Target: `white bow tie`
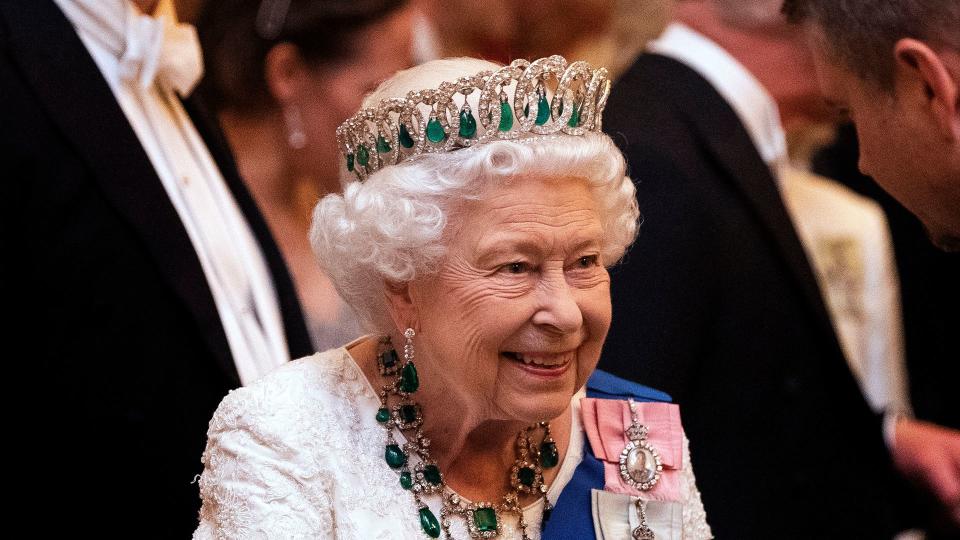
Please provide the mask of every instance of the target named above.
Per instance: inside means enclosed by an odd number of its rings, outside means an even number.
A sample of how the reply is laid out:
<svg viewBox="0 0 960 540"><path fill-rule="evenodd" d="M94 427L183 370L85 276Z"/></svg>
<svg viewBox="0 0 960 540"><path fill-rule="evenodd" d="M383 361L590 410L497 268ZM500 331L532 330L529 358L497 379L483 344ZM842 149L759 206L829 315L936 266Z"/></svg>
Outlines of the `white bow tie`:
<svg viewBox="0 0 960 540"><path fill-rule="evenodd" d="M203 70L203 60L196 29L191 25L172 21L167 16L151 17L143 14L130 3L124 0L57 0L57 3L78 29L87 33L112 52L119 60L119 79L121 83L134 84L145 90L156 82L166 89L174 91L185 97L189 95L202 76Z"/></svg>
<svg viewBox="0 0 960 540"><path fill-rule="evenodd" d="M140 14L128 16L125 26L125 48L119 62L119 75L121 80L138 84L143 89L149 88L155 80L163 87L177 92L182 96L188 96L202 76L203 69L202 56L196 30L192 25L172 22L166 17L155 18Z"/></svg>

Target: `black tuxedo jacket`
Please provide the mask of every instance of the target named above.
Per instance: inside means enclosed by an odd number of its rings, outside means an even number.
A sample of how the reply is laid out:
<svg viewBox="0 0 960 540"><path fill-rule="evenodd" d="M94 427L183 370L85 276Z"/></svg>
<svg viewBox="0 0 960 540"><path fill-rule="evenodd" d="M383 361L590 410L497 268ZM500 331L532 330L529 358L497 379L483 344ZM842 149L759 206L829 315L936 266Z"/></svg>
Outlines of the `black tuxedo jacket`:
<svg viewBox="0 0 960 540"><path fill-rule="evenodd" d="M644 220L639 237L622 264L612 270L613 325L600 363L603 368L669 392L678 404L691 445L693 465L710 525L719 539L818 538L889 538L892 512L886 512L894 473L882 437L881 418L871 412L847 366L809 264L780 197L776 183L734 111L706 80L685 65L663 56L643 54L615 86L604 115L604 128L626 152Z"/></svg>
<svg viewBox="0 0 960 540"><path fill-rule="evenodd" d="M99 70L67 20L50 0L0 0L0 239L4 256L0 284L7 314L14 320L5 326L7 380L25 393L14 402L12 450L23 455L8 462L21 524L46 534L94 532L96 537L188 537L196 524L200 501L194 476L200 472L207 424L221 398L240 383L213 298L189 238L154 169ZM206 121L198 103L190 99L184 102L258 240L276 287L292 357L310 353L310 342L290 276L262 218L242 183L214 123Z"/></svg>

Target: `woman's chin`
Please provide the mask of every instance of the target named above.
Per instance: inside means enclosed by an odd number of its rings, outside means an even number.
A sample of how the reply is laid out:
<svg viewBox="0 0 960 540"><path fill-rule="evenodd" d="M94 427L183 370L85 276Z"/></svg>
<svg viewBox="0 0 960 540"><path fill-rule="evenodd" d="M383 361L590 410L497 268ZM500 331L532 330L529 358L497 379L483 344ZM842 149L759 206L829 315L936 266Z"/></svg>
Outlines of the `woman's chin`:
<svg viewBox="0 0 960 540"><path fill-rule="evenodd" d="M546 364L519 361L514 355L501 355L502 366L499 372L500 380L500 394L502 399L513 403L513 408L519 417L532 421L546 420L557 417L566 410L576 389L577 361L574 353L563 361Z"/></svg>
<svg viewBox="0 0 960 540"><path fill-rule="evenodd" d="M513 392L508 396L501 392L498 401L501 408L509 417L525 423L535 423L541 421L551 420L558 417L564 413L570 405L574 392L572 384L569 390L550 392L527 393Z"/></svg>

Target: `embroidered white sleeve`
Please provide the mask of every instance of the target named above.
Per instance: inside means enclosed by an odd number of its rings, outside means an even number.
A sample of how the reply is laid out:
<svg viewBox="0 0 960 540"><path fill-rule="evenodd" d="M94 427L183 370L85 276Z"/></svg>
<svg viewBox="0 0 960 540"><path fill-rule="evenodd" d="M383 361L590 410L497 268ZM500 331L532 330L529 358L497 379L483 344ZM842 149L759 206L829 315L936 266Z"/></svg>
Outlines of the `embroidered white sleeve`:
<svg viewBox="0 0 960 540"><path fill-rule="evenodd" d="M681 495L683 502L682 508L683 532L682 536L684 540L708 540L713 538L712 532L706 520L706 515L699 490L697 488L692 463L690 458L689 441L684 434L683 449L684 454L683 459L685 465L682 470L680 482Z"/></svg>
<svg viewBox="0 0 960 540"><path fill-rule="evenodd" d="M334 538L333 518L331 514L332 482L325 472L326 468L318 466L315 455L316 447L298 440L296 426L303 409L282 406L289 401L270 399L271 393L283 390L270 385L256 385L231 392L223 401L210 422L207 445L202 458L205 468L200 481L202 504L199 527L193 535L193 539L298 538Z"/></svg>

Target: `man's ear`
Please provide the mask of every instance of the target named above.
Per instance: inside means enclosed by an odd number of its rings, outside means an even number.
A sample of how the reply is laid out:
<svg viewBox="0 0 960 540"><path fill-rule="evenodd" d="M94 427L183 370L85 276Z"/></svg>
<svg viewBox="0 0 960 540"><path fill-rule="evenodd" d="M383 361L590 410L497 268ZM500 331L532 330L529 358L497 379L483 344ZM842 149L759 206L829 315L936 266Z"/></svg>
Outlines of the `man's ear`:
<svg viewBox="0 0 960 540"><path fill-rule="evenodd" d="M907 88L914 87L923 92L923 99L937 127L943 135L953 142L960 142L960 52L948 50L938 53L922 41L910 38L903 38L893 46L898 80L915 81L915 85L908 85Z"/></svg>
<svg viewBox="0 0 960 540"><path fill-rule="evenodd" d="M418 315L414 300L414 296L411 292L411 285L409 282L399 283L386 280L384 290L387 303L387 308L393 321L395 326L401 335L406 328L412 328L419 333L419 322Z"/></svg>

